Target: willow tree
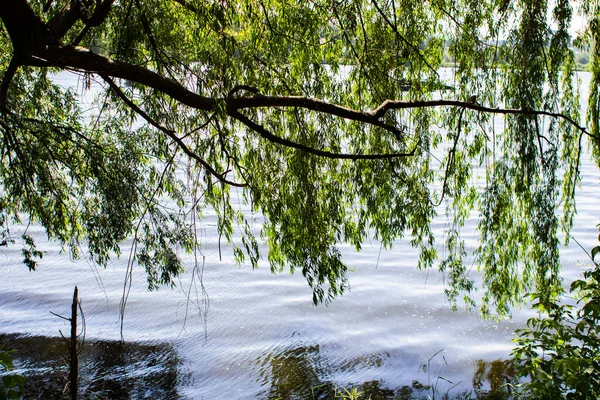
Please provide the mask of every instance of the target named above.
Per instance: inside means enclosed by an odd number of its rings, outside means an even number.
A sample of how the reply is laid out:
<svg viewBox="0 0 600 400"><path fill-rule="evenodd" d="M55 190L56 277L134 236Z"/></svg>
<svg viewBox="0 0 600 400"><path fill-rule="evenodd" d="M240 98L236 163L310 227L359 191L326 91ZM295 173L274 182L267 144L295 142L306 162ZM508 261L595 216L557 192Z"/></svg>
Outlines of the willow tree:
<svg viewBox="0 0 600 400"><path fill-rule="evenodd" d="M194 221L210 209L218 215L217 235L230 242L237 258L256 266L265 257L273 270L300 270L313 289L315 302L333 298L347 287L347 267L337 246L347 242L358 250L370 238L389 246L406 235L419 250L418 268L437 267L447 274L450 299L470 301L474 284L467 272L474 263L482 272L485 290L481 309L504 312L527 291L542 285L557 293L560 281L558 236L571 228L582 138L587 135L598 148L600 60L598 42L600 9L597 1L581 0L574 11L570 1L376 0L6 0L1 3L0 170L0 205L4 244L22 242L26 264L35 269L37 250L30 237L12 238L9 229L14 224L34 221L44 226L48 235L78 257L81 248L100 265L119 253L123 239L134 237L132 258L147 271L150 288L169 283L184 269L178 250L192 251L197 245ZM574 43L589 50L593 75L587 123L581 122L570 27L573 12L582 14L588 25ZM93 118L85 113L76 94L52 81L58 71L72 71L102 86ZM479 213L478 246L472 253L461 239L461 229L470 213ZM264 219L258 231L230 200L239 197ZM443 236L435 238L431 226L434 216L445 213L449 222Z"/></svg>

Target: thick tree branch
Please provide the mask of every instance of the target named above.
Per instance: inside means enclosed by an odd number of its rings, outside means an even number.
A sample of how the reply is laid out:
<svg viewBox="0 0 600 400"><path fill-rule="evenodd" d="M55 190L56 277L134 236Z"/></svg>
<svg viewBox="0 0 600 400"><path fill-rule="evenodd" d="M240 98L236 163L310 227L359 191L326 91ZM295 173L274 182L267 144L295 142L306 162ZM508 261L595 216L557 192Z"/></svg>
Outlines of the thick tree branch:
<svg viewBox="0 0 600 400"><path fill-rule="evenodd" d="M93 13L89 18L84 18L83 20L87 27L93 27L98 26L104 22L110 11L115 0L105 0L97 5Z"/></svg>
<svg viewBox="0 0 600 400"><path fill-rule="evenodd" d="M111 9L114 0L103 0L105 1L96 0L97 5L93 11L89 10L83 3L82 0L71 0L64 6L62 10L56 13L48 22L48 27L55 37L56 41L62 39L67 33L80 19L88 28L100 25L105 20Z"/></svg>
<svg viewBox="0 0 600 400"><path fill-rule="evenodd" d="M180 84L146 68L120 61L115 61L95 53L85 48L74 46L52 46L40 54L34 55L28 63L30 65L46 67L50 66L76 69L101 75L130 80L161 92L177 100L183 104L199 110L210 111L215 110L217 106L217 100L202 96L188 90Z"/></svg>
<svg viewBox="0 0 600 400"><path fill-rule="evenodd" d="M235 117L242 116L241 122L245 117L238 111L242 109L268 107L281 107L302 108L376 126L392 133L397 136L404 135L404 131L381 121L386 113L391 110L432 107L454 106L492 114L539 115L564 119L586 135L590 135L586 128L580 125L567 115L541 110L507 109L486 107L479 104L467 101L451 100L408 101L387 100L373 111L358 111L318 99L296 96L268 96L260 95L241 97L228 97L220 99L205 97L190 91L176 81L167 78L143 67L109 59L94 53L87 49L74 46L53 46L47 48L40 56L33 56L27 64L41 66L53 66L65 68L73 68L108 76L131 80L164 93L183 104L199 110L216 111L224 101L229 114ZM254 124L245 124L250 127Z"/></svg>
<svg viewBox="0 0 600 400"><path fill-rule="evenodd" d="M0 113L5 115L8 111L7 106L7 97L9 86L16 73L19 66L14 56L13 57L4 74L0 88Z"/></svg>
<svg viewBox="0 0 600 400"><path fill-rule="evenodd" d="M394 126L382 122L380 117L368 112L359 111L323 101L318 99L296 96L268 96L259 95L250 97L231 97L227 98L227 108L228 112L233 112L242 109L269 107L301 108L339 117L354 121L363 122L383 129L394 134L396 136L403 136L404 132Z"/></svg>
<svg viewBox="0 0 600 400"><path fill-rule="evenodd" d="M104 22L110 11L115 0L106 0L97 5L93 13L85 15L81 12L81 19L85 25L84 27L73 41L71 44L74 45L78 45L88 32L92 28L100 25Z"/></svg>
<svg viewBox="0 0 600 400"><path fill-rule="evenodd" d="M295 96L268 96L259 95L250 97L235 97L227 99L227 110L237 110L251 108L272 107L289 108L301 108L336 116L350 120L367 123L382 128L395 134L404 133L397 128L381 121L387 112L391 110L436 107L459 107L492 114L542 116L562 119L573 125L577 129L588 136L592 136L585 127L580 125L570 117L564 114L541 110L512 109L496 108L484 106L475 102L455 100L429 100L407 101L387 100L374 110L370 111L359 111L317 99Z"/></svg>
<svg viewBox="0 0 600 400"><path fill-rule="evenodd" d="M13 48L13 57L19 61L36 52L43 50L46 44L50 42L52 38L46 25L33 11L25 0L11 0L9 1L3 1L0 7L0 18L4 26L10 37Z"/></svg>
<svg viewBox="0 0 600 400"><path fill-rule="evenodd" d="M57 40L61 40L66 34L80 18L80 11L77 5L80 1L69 1L63 8L63 9L55 14L48 22L48 27Z"/></svg>

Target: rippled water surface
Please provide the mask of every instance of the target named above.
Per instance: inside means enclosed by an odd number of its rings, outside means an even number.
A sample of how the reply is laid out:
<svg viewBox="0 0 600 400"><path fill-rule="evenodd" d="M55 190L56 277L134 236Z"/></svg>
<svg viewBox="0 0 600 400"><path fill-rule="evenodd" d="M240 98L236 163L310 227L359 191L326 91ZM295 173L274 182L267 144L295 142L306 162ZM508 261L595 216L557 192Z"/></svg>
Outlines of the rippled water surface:
<svg viewBox="0 0 600 400"><path fill-rule="evenodd" d="M187 271L175 289L162 288L156 292L147 292L144 271L135 269L125 317L124 337L127 342L140 342L149 348L138 353L141 361L149 358L155 349L168 347L171 356L177 359L177 377L167 382L175 389L149 398L231 399L308 397L329 388L367 383L374 389L389 394L416 380L437 385L443 391L453 387L451 394L470 388L476 360L492 361L509 355L514 330L523 325L530 312L526 309L514 311L513 318L496 322L480 319L477 314L466 310L452 311L444 296L444 276L436 271L416 271L417 252L405 240L397 242L392 250L382 250L378 243L367 243L362 252L356 253L349 248L342 248L345 260L355 269L349 275L351 290L328 305L314 306L310 289L301 275L271 274L267 266L254 270L247 266L237 266L229 248L223 247L221 260L215 233L216 217L208 213L204 219L201 269ZM38 226L30 226L28 232L41 243L45 253L37 271L30 273L21 262L20 249L2 248L0 254L0 333L56 337L60 331L68 332L67 323L50 313L69 314L73 286L77 285L85 314L88 340L120 340L119 308L126 271L126 260L118 260L102 271L86 261L71 261L56 244L44 242L44 232ZM599 170L585 156L582 165L582 185L577 194L578 213L572 233L585 249L596 244L598 216ZM577 279L587 265L585 253L573 241L570 247L562 250L565 282ZM433 226L440 241L445 221L441 219ZM468 222L466 233L477 224L474 218ZM473 233L467 234L466 239L477 239ZM9 340L7 336L0 336L0 342ZM145 398L143 392L132 397ZM187 265L194 265L191 256ZM205 292L200 287L200 275Z"/></svg>

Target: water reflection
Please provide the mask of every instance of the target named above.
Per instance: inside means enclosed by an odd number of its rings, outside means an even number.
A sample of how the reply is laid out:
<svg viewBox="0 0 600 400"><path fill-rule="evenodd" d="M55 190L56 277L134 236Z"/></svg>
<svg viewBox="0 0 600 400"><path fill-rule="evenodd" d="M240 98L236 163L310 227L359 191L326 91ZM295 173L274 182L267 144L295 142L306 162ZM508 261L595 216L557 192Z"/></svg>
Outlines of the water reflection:
<svg viewBox="0 0 600 400"><path fill-rule="evenodd" d="M347 393L345 389L356 388L361 394L359 399L382 400L402 400L440 398L449 399L476 399L503 400L511 398L510 385L517 383L516 372L513 365L507 360L486 361L478 360L473 381L473 390L453 393L451 388L442 393L435 384L424 384L415 379L411 384L394 388L388 386L384 380L375 380L363 382L343 382L334 378L355 369L374 367L380 367L390 354L370 355L349 360L337 365L327 358L317 345L311 345L275 350L259 361L264 390L259 398L271 400L313 399L317 400L347 398L342 395Z"/></svg>
<svg viewBox="0 0 600 400"><path fill-rule="evenodd" d="M518 383L517 372L514 364L508 360L498 360L487 362L479 359L476 363L476 370L473 377L473 385L475 393L477 393L479 398L491 400L503 400L511 397L511 388ZM487 387L487 390L482 389Z"/></svg>
<svg viewBox="0 0 600 400"><path fill-rule="evenodd" d="M465 392L449 389L442 390L436 383L428 384L429 378L415 375L411 385L392 387L384 380L355 381L363 370L384 368L390 353L370 354L343 361L331 359L320 345L302 345L294 347L277 348L257 361L263 389L258 398L268 400L312 399L316 400L339 399L353 387L361 394L359 399L382 400L405 400L434 398L506 400L512 397L509 388L517 382L514 366L507 360L477 361L472 390ZM194 385L181 370L181 361L171 344L156 344L124 343L114 341L94 341L86 343L80 356L80 398L91 399L181 399L176 388ZM13 354L16 372L26 377L26 398L51 399L63 399L67 388L66 346L62 338L38 337L0 334L0 346L14 350ZM436 377L432 377L432 382L437 382Z"/></svg>
<svg viewBox="0 0 600 400"><path fill-rule="evenodd" d="M177 385L184 380L177 374L181 362L171 344L157 344L123 343L115 341L87 341L83 347L80 356L80 379L79 386L81 398L106 399L178 399ZM66 344L63 339L39 336L28 336L0 334L0 346L14 350L13 359L17 372L26 378L26 398L51 399L63 398L67 385L68 368Z"/></svg>
<svg viewBox="0 0 600 400"><path fill-rule="evenodd" d="M269 399L281 399L306 398L323 399L325 394L330 393L334 387L332 383L323 380L327 367L320 353L318 344L313 346L299 347L271 353L262 361L261 374L264 383L270 382L270 387L264 398Z"/></svg>

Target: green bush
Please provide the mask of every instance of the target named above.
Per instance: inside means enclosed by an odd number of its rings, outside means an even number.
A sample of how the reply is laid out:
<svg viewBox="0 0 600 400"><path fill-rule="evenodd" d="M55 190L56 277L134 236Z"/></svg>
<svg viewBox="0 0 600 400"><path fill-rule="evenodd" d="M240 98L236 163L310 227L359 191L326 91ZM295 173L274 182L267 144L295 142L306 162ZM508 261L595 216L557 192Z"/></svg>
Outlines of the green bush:
<svg viewBox="0 0 600 400"><path fill-rule="evenodd" d="M526 328L517 330L519 337L515 340L517 344L512 354L520 376L526 379L518 385L520 397L546 399L600 399L600 265L593 259L600 251L600 245L592 249L593 268L584 273L584 279L573 282L570 288L570 293L577 301L577 306L556 302L543 304L540 294L534 295L534 306L539 312L538 317L529 319Z"/></svg>

